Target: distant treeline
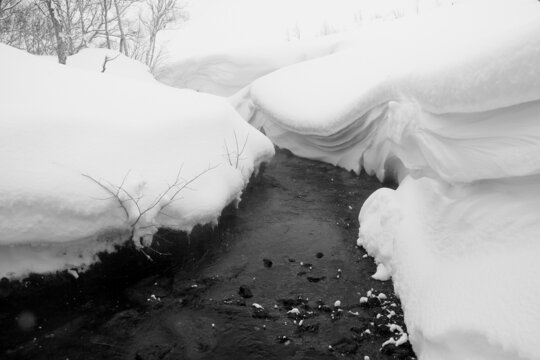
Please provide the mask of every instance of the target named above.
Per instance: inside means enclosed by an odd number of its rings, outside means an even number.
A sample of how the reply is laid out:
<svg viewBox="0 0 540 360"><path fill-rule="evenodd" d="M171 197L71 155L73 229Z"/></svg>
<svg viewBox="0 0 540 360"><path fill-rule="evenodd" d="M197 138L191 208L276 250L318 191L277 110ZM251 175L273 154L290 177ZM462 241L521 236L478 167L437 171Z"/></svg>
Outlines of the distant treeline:
<svg viewBox="0 0 540 360"><path fill-rule="evenodd" d="M59 62L65 64L67 56L77 53L80 49L90 46L114 49L128 56L141 61L153 68L162 54L156 47L156 38L159 31L165 28L168 24L187 19L188 15L185 4L175 0L0 0L0 42L40 55L57 55Z"/></svg>

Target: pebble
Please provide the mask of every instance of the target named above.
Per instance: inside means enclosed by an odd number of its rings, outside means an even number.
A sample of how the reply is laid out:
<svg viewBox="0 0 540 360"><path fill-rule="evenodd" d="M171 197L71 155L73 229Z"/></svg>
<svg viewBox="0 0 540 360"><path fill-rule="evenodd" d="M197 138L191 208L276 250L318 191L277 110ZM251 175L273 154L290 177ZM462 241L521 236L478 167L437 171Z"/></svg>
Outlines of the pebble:
<svg viewBox="0 0 540 360"><path fill-rule="evenodd" d="M272 267L273 263L270 259L264 258L263 261L264 266L267 268L268 268Z"/></svg>
<svg viewBox="0 0 540 360"><path fill-rule="evenodd" d="M253 297L253 294L250 288L245 285L241 285L238 292L239 295L244 298L249 298Z"/></svg>

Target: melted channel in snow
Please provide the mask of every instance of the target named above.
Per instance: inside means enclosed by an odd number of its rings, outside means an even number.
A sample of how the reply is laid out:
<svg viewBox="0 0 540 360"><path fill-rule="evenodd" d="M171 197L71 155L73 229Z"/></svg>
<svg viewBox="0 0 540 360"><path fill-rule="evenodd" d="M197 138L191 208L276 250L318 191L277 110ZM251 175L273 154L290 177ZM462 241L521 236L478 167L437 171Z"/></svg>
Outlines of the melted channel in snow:
<svg viewBox="0 0 540 360"><path fill-rule="evenodd" d="M304 157L325 161L358 172L363 168L381 179L394 176L400 183L398 190L380 189L365 202L359 215L360 225L358 244L364 246L379 264L375 278L383 280L391 276L403 306L410 340L419 358L428 360L499 359L539 359L540 309L540 266L537 258L540 253L540 39L540 3L524 0L512 2L478 2L460 5L428 18L404 19L380 28L366 28L361 41L337 53L288 66L258 79L230 100L253 126L261 127L274 143Z"/></svg>

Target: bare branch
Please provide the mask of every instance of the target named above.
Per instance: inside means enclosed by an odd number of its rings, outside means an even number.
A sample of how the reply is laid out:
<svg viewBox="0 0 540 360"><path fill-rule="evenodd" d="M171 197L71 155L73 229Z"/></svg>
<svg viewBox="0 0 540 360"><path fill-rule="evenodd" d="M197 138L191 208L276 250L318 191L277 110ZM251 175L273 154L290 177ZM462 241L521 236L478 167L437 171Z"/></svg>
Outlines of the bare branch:
<svg viewBox="0 0 540 360"><path fill-rule="evenodd" d="M100 72L104 73L106 71L106 67L107 63L116 59L120 56L120 53L115 56L116 57L111 58L107 56L106 55L104 61L102 65L102 71Z"/></svg>
<svg viewBox="0 0 540 360"><path fill-rule="evenodd" d="M171 203L175 201L180 193L186 189L191 189L189 186L203 175L219 166L219 164L214 166L210 166L189 180L185 180L180 177L183 166L182 164L176 176L174 183L171 185L162 193L147 207L143 210L140 206L139 202L142 197L136 198L126 190L124 186L131 171L127 172L119 186L114 185L109 183L108 185L87 174L81 174L86 178L96 184L110 195L109 199L115 199L123 210L128 221L132 219L126 203L130 201L133 203L137 210L138 215L134 221L131 221L130 226L132 229L132 239L134 239L137 230L144 230L156 228L154 224L140 224L142 217L154 209L157 209L156 214L172 217L164 211ZM151 258L146 252L142 251L145 256L151 260ZM123 199L124 194L128 199ZM147 234L153 234L151 232Z"/></svg>
<svg viewBox="0 0 540 360"><path fill-rule="evenodd" d="M115 192L114 192L102 183L94 178L86 174L82 174L82 175L98 185L99 186L104 190L110 194L117 200L121 208L123 209L127 219L129 219L129 215L128 211L123 202Z"/></svg>
<svg viewBox="0 0 540 360"><path fill-rule="evenodd" d="M167 207L174 199L178 194L190 184L192 183L203 175L210 171L219 167L219 164L208 168L197 175L190 180L186 182L173 193L172 197L170 197L169 202L163 206L160 210L161 211Z"/></svg>

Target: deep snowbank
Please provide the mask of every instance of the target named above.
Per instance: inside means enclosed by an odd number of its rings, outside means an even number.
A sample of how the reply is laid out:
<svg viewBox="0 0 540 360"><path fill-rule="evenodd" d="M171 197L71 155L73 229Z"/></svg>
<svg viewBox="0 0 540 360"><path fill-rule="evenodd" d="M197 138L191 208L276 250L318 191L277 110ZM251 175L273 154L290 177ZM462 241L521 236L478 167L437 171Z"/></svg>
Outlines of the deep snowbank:
<svg viewBox="0 0 540 360"><path fill-rule="evenodd" d="M67 65L95 72L101 72L121 77L126 78L149 82L154 82L155 80L149 69L145 64L125 56L125 55L114 50L102 48L87 48L79 51L78 53L67 58Z"/></svg>
<svg viewBox="0 0 540 360"><path fill-rule="evenodd" d="M159 33L157 51L160 52L157 75L160 81L179 88L188 88L219 95L230 96L259 77L285 66L338 51L352 36L346 32L365 31L365 27L374 28L376 23L381 23L397 17L414 16L418 13L428 13L439 6L448 6L456 0L277 0L269 1L230 0L226 2L211 0L201 0L189 4L190 19Z"/></svg>
<svg viewBox="0 0 540 360"><path fill-rule="evenodd" d="M402 301L411 342L420 359L536 359L540 357L537 346L540 332L540 268L538 264L540 224L540 177L529 177L481 181L457 186L427 177L416 179L409 177L403 180L397 190L386 189L378 190L365 203L360 214L359 243L392 275L395 287Z"/></svg>
<svg viewBox="0 0 540 360"><path fill-rule="evenodd" d="M351 39L350 35L337 34L316 40L309 40L290 43L282 43L270 45L246 45L218 50L214 49L211 53L192 54L177 59L173 57L166 59L162 65L158 66L155 72L158 80L166 84L179 88L186 88L222 96L231 96L260 77L283 67L303 61L332 53L346 47Z"/></svg>
<svg viewBox="0 0 540 360"><path fill-rule="evenodd" d="M405 19L371 33L360 43L348 50L281 69L254 82L249 91L244 91L242 99L235 99L238 108L246 108L245 103L251 102L250 112L242 111L252 124L264 127L266 134L279 146L289 148L300 155L326 161L358 172L363 164L368 172L383 176L386 162L392 159L397 148L411 148L395 142L409 141L408 133L415 135L420 129L426 137L437 127L452 126L459 132L460 114L474 112L478 122L497 115L489 110L540 99L540 78L536 76L539 54L538 20L531 9L536 4L532 1L532 6L514 7L493 5L484 22L478 23L475 16L457 9L416 22ZM431 169L430 159L410 159L409 169ZM474 149L475 155L481 163L495 154L484 155L480 149ZM466 162L472 166L458 171L468 174L478 171L476 164ZM490 130L495 136L506 128L502 119L498 127ZM489 147L500 156L510 147L500 147ZM530 133L526 130L518 138L524 146ZM444 151L453 151L453 145L440 141L439 146L449 145ZM450 180L469 181L476 175L461 175L468 178ZM531 168L520 170L523 175L538 165L530 163ZM498 167L508 170L510 159ZM454 23L460 23L460 28L453 30ZM528 154L537 146L531 143ZM500 172L489 177L505 175ZM425 156L416 150L415 155ZM454 176L446 173L445 178ZM461 133L464 138L470 135Z"/></svg>
<svg viewBox="0 0 540 360"><path fill-rule="evenodd" d="M65 67L5 46L1 46L0 89L0 160L3 170L0 188L0 276L21 276L31 271L41 272L88 264L97 251L110 249L113 242L124 241L131 235L137 245L148 245L159 226L189 231L194 225L215 222L226 205L239 199L243 189L252 173L273 155L273 146L266 137L245 123L229 104L221 98L168 88L157 83L142 83Z"/></svg>
<svg viewBox="0 0 540 360"><path fill-rule="evenodd" d="M536 344L540 341L539 265L536 258L540 252L540 211L540 127L540 4L535 1L466 4L428 19L396 21L387 31L339 53L290 66L263 77L233 98L243 116L256 126L261 127L274 143L301 156L328 162L357 171L363 168L381 178L394 175L401 182L398 190L382 189L374 193L361 209L358 245L363 245L379 264L376 278L392 278L405 310L405 318L411 341L420 359L540 359Z"/></svg>

